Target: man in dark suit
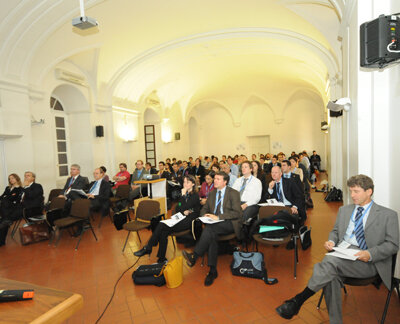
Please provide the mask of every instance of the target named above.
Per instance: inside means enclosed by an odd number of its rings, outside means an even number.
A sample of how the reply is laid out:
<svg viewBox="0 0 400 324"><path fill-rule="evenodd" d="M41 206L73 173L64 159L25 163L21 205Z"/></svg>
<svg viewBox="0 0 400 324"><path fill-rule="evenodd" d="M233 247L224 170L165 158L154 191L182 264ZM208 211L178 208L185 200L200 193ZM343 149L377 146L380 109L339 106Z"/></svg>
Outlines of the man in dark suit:
<svg viewBox="0 0 400 324"><path fill-rule="evenodd" d="M206 224L199 240L194 249L193 254L183 251L183 255L187 261L187 263L190 267L194 266L198 257L203 255L208 251L208 266L211 268L204 281L205 286L210 286L218 276L217 270L218 244L218 236L235 233L238 238L240 237L240 232L242 225L242 211L240 203L240 196L239 192L227 186L230 177L224 172L216 172L214 179L214 187L217 189L212 191L209 195L206 203L201 210L200 215L209 217L213 220L222 220L224 221L212 224Z"/></svg>
<svg viewBox="0 0 400 324"><path fill-rule="evenodd" d="M43 193L43 189L41 185L35 182L36 177L35 173L30 171L26 171L24 175L23 191L22 198L22 206L25 211L25 217L28 218L44 214L43 213L43 204L44 200Z"/></svg>
<svg viewBox="0 0 400 324"><path fill-rule="evenodd" d="M329 255L325 256L322 262L316 264L307 286L303 291L277 308L276 310L281 317L289 319L298 313L303 303L319 290L323 289L329 315L330 323L342 323L342 299L341 290L343 277L362 278L374 277L378 273L385 286L390 289L391 281L392 255L398 252L399 246L399 231L398 216L396 212L377 204L371 200L374 187L372 179L364 175L358 175L350 178L347 182L350 191L350 195L354 203L340 208L338 214L335 225L329 236L328 241L324 243L324 248L329 252L336 246L359 250L354 255L358 260L349 260Z"/></svg>
<svg viewBox="0 0 400 324"><path fill-rule="evenodd" d="M295 184L299 187L303 194L304 196L304 186L301 180L299 175L292 172L291 171L291 164L289 160L283 160L281 164L281 166L282 174L283 178L292 179Z"/></svg>
<svg viewBox="0 0 400 324"><path fill-rule="evenodd" d="M275 155L274 155L271 160L271 161L268 165L266 171L266 173L271 173L272 169L274 166L278 166L281 167L281 165L278 161L278 157Z"/></svg>
<svg viewBox="0 0 400 324"><path fill-rule="evenodd" d="M198 180L201 185L205 180L205 170L204 166L201 165L201 162L199 158L198 157L195 161L195 165L193 166L191 170L191 174L195 176Z"/></svg>
<svg viewBox="0 0 400 324"><path fill-rule="evenodd" d="M104 171L100 168L96 168L93 173L95 181L91 182L88 186L89 190L87 194L87 198L91 200L90 212L100 212L104 215L105 213L109 211L110 205L111 184L103 179L104 175Z"/></svg>
<svg viewBox="0 0 400 324"><path fill-rule="evenodd" d="M67 180L64 187L62 192L59 197L64 197L67 199L73 200L80 197L78 193L74 192L72 189L82 190L88 185L88 181L87 177L82 177L80 174L80 166L77 164L72 164L70 168L70 176Z"/></svg>
<svg viewBox="0 0 400 324"><path fill-rule="evenodd" d="M291 208L292 214L298 214L300 224L304 224L306 219L306 215L304 199L304 194L294 180L282 177L282 172L280 166L274 166L271 171L271 175L273 180L269 183L269 187L263 200L274 198L279 201L283 203Z"/></svg>

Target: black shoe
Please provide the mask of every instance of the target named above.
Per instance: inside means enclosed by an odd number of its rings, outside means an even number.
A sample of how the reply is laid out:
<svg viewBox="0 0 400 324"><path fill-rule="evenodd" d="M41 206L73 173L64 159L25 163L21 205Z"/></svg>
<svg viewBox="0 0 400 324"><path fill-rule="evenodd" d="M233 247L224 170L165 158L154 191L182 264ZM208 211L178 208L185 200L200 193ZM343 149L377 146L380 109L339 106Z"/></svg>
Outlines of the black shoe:
<svg viewBox="0 0 400 324"><path fill-rule="evenodd" d="M276 308L276 312L283 318L287 319L291 319L294 315L297 315L300 309L294 297L292 299L285 301L285 303Z"/></svg>
<svg viewBox="0 0 400 324"><path fill-rule="evenodd" d="M150 255L151 253L151 249L150 249L145 246L142 249L135 252L134 253L135 256L140 257L145 255L148 254Z"/></svg>
<svg viewBox="0 0 400 324"><path fill-rule="evenodd" d="M218 273L216 271L214 272L209 272L206 277L205 280L204 285L207 286L211 286L216 278L218 277Z"/></svg>
<svg viewBox="0 0 400 324"><path fill-rule="evenodd" d="M185 251L185 249L182 253L183 256L187 262L186 262L189 267L193 267L194 266L196 262L196 257L195 259L194 253L191 253Z"/></svg>

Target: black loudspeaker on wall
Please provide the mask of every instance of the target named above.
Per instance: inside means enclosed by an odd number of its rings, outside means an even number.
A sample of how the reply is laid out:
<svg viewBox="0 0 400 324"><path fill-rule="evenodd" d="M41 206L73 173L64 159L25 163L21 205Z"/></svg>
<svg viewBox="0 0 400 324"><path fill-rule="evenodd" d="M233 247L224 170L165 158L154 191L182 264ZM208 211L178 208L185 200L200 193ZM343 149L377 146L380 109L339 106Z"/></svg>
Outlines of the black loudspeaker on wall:
<svg viewBox="0 0 400 324"><path fill-rule="evenodd" d="M104 137L104 127L102 125L98 125L97 127L96 125L96 137Z"/></svg>
<svg viewBox="0 0 400 324"><path fill-rule="evenodd" d="M179 133L175 133L175 140L180 140L180 133L178 132Z"/></svg>

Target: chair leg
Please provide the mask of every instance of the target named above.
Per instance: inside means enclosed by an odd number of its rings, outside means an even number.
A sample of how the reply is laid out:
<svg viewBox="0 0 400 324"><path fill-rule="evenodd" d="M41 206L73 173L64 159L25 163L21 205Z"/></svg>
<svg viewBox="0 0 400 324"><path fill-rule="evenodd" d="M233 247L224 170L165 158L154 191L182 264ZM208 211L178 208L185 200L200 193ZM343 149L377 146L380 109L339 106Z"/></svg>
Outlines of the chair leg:
<svg viewBox="0 0 400 324"><path fill-rule="evenodd" d="M89 226L94 236L96 241L98 241L97 237L95 233L92 225L91 224L90 222Z"/></svg>
<svg viewBox="0 0 400 324"><path fill-rule="evenodd" d="M323 289L317 305L317 309L320 309L320 307L324 294Z"/></svg>
<svg viewBox="0 0 400 324"><path fill-rule="evenodd" d="M343 289L345 294L347 295L347 290L345 285L343 285Z"/></svg>
<svg viewBox="0 0 400 324"><path fill-rule="evenodd" d="M297 238L295 237L293 237L294 247L294 279L298 278L297 277L297 271L298 255L297 242Z"/></svg>
<svg viewBox="0 0 400 324"><path fill-rule="evenodd" d="M176 238L173 236L171 236L172 241L174 248L174 252L176 252L176 248L175 241Z"/></svg>
<svg viewBox="0 0 400 324"><path fill-rule="evenodd" d="M103 219L104 218L102 214L100 216L100 221L98 227L99 229L101 227Z"/></svg>
<svg viewBox="0 0 400 324"><path fill-rule="evenodd" d="M140 244L142 243L141 240L139 233L139 231L136 232L139 240Z"/></svg>
<svg viewBox="0 0 400 324"><path fill-rule="evenodd" d="M14 224L11 234L11 238L14 238L14 236L22 220L22 219L17 220L19 221L14 222Z"/></svg>
<svg viewBox="0 0 400 324"><path fill-rule="evenodd" d="M55 246L57 246L60 240L62 233L63 229L61 229L60 228L58 237L55 243Z"/></svg>
<svg viewBox="0 0 400 324"><path fill-rule="evenodd" d="M79 239L75 248L75 251L77 251L82 237L84 232L86 231L84 230L83 228L79 237Z"/></svg>
<svg viewBox="0 0 400 324"><path fill-rule="evenodd" d="M125 248L127 244L130 233L130 232L129 230L125 241L125 243L123 249L122 248L122 253L124 253Z"/></svg>
<svg viewBox="0 0 400 324"><path fill-rule="evenodd" d="M386 321L385 320L387 313L390 302L392 292L394 289L394 283L393 281L392 283L391 288L388 292L388 293L385 305L383 315L382 313L382 318L380 323L382 324ZM392 277L392 282L393 280L393 278Z"/></svg>

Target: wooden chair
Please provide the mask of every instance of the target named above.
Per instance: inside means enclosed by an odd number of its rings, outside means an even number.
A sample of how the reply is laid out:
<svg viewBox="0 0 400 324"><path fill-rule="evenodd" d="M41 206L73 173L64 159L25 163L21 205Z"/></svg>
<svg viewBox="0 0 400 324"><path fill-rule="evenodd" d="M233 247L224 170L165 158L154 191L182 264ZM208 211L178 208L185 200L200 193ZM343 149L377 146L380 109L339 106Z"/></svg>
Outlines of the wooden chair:
<svg viewBox="0 0 400 324"><path fill-rule="evenodd" d="M367 278L360 278L344 277L342 281L344 285L343 288L346 295L347 291L345 285L354 286L367 286L373 284L378 290L382 282L381 278L380 278L379 274L375 275L375 276ZM383 324L385 321L392 293L394 289L396 289L400 300L399 283L399 279L394 277L395 266L396 264L397 252L392 257L392 271L391 286L388 290L388 294L386 300L384 309L380 323ZM324 295L324 291L322 291L317 307L319 310Z"/></svg>
<svg viewBox="0 0 400 324"><path fill-rule="evenodd" d="M81 230L77 244L74 250L77 250L84 232L90 229L92 232L97 242L96 235L90 221L90 216L89 212L90 204L90 199L77 199L73 201L71 208L70 215L67 217L55 220L54 224L59 231L59 234L55 246L57 246L61 237L63 229L70 228L75 225L80 226Z"/></svg>
<svg viewBox="0 0 400 324"><path fill-rule="evenodd" d="M123 230L124 228L128 232L122 252L124 252L126 246L131 232L136 232L140 243L141 243L139 232L140 230L145 229L150 227L152 218L158 216L160 213L160 202L153 200L142 200L139 204L135 212L135 219L123 225Z"/></svg>
<svg viewBox="0 0 400 324"><path fill-rule="evenodd" d="M297 279L297 264L299 260L298 257L298 250L297 241L299 237L298 234L298 224L293 223L290 231L286 234L281 237L272 239L265 239L260 233L253 234L253 238L256 243L256 249L258 252L258 243L269 246L286 245L293 240L294 246L294 278ZM259 219L269 218L273 216L278 212L283 210L291 214L291 210L289 207L275 206L262 206L259 210Z"/></svg>

